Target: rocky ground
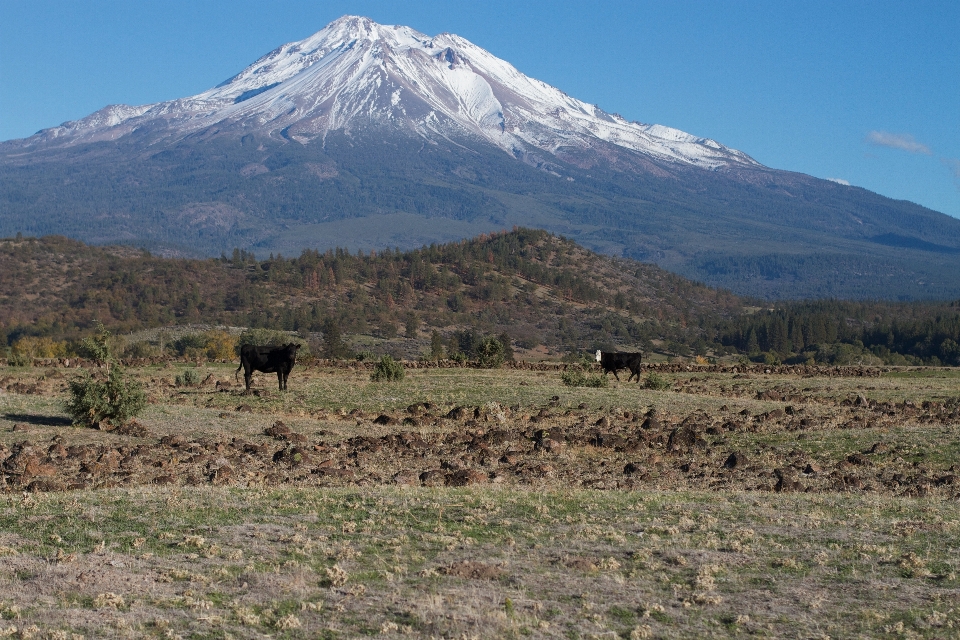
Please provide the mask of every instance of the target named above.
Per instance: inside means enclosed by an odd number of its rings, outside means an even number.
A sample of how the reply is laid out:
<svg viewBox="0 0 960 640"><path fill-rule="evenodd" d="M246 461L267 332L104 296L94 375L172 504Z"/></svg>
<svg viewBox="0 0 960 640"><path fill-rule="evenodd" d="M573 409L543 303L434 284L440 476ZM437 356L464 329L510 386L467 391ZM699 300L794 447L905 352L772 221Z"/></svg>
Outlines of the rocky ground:
<svg viewBox="0 0 960 640"><path fill-rule="evenodd" d="M227 380L209 374L204 382L207 406L215 401L225 409L215 416L226 426L236 416L256 413L263 426L252 432L230 434L227 427L194 435L165 429L157 418L134 421L87 443L63 417L7 414L13 424L0 446L0 491L54 491L138 485L378 485L462 486L487 483L526 486L558 485L607 489L668 488L802 492L852 491L915 496L960 497L957 466L947 457L918 447L914 437L920 429L926 439L948 437L960 419L960 406L954 401L875 400L862 393L828 397L809 386L811 379L842 375L857 378L878 378L880 370L793 367L786 372L734 372L714 367L674 379L673 390L658 395L661 401L630 409L563 404L557 394L531 406L503 406L495 400L472 406L418 402L401 409L370 412L359 408L312 411L306 420L253 406L266 390L247 395ZM32 377L0 376L5 395L59 396L66 376L62 368L50 368ZM683 393L730 400L716 408L687 410L669 398ZM181 394L167 379L154 377L149 388L154 403L182 401ZM684 373L684 367L660 367L666 373ZM741 409L745 395L754 402Z"/></svg>

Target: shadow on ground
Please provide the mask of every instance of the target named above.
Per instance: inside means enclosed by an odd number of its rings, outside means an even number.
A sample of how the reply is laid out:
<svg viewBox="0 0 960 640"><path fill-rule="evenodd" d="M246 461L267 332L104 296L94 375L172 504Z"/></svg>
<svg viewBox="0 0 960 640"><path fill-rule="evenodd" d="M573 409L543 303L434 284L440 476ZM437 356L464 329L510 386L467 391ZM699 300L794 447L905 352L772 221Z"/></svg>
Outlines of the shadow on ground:
<svg viewBox="0 0 960 640"><path fill-rule="evenodd" d="M2 417L6 420L17 423L23 423L40 426L68 426L72 424L71 419L63 416L52 416L28 414L6 414Z"/></svg>

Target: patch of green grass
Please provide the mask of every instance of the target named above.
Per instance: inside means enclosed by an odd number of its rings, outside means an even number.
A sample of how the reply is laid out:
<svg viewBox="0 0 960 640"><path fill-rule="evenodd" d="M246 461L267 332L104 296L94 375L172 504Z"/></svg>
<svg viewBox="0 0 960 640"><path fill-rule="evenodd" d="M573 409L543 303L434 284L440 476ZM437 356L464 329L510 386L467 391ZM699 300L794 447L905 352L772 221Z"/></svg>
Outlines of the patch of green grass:
<svg viewBox="0 0 960 640"><path fill-rule="evenodd" d="M885 371L881 376L885 378L900 379L949 378L960 378L960 369L956 368L927 368L908 369L897 369L889 371Z"/></svg>

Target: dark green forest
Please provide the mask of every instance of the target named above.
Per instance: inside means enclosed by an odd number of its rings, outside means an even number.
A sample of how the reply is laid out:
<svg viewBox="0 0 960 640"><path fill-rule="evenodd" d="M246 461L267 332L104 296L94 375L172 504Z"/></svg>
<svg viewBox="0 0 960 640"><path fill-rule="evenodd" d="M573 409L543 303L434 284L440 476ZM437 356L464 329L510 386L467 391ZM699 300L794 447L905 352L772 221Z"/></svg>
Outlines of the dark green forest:
<svg viewBox="0 0 960 640"><path fill-rule="evenodd" d="M767 354L789 362L804 362L810 360L848 364L854 362L880 362L893 365L919 364L960 366L960 301L899 303L825 300L786 303L774 308L724 321L717 328L716 341L751 355Z"/></svg>

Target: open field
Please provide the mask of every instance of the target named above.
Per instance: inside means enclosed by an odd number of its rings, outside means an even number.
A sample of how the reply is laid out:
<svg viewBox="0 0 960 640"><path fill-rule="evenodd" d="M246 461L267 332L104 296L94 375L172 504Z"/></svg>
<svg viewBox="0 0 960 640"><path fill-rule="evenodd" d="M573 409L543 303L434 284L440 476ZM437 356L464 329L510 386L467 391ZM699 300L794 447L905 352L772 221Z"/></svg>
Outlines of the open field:
<svg viewBox="0 0 960 640"><path fill-rule="evenodd" d="M951 637L960 623L960 502L959 372L939 368L819 374L795 367L790 374L660 370L673 386L662 392L612 380L607 388L567 388L556 371L412 369L401 383L372 383L364 368L296 367L286 393L275 392L275 378L260 375L254 394L242 394L230 364L200 366L200 387L175 387L174 378L192 365L171 363L128 370L145 382L152 402L133 427L109 432L71 427L60 406L69 368L0 368L0 555L0 634L16 637L444 637Z"/></svg>

